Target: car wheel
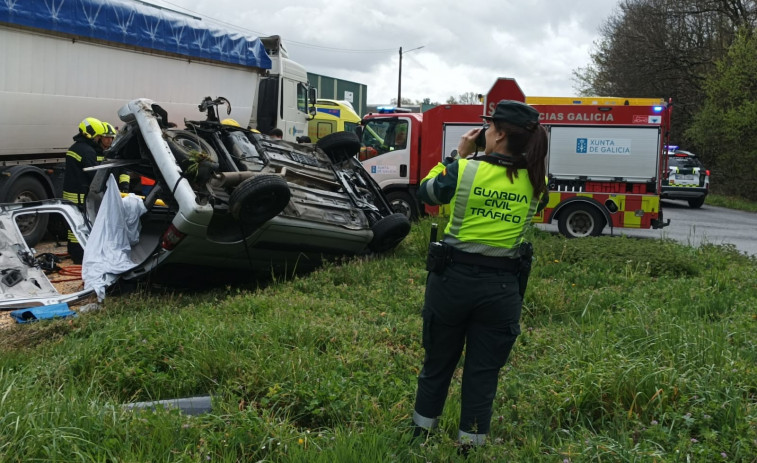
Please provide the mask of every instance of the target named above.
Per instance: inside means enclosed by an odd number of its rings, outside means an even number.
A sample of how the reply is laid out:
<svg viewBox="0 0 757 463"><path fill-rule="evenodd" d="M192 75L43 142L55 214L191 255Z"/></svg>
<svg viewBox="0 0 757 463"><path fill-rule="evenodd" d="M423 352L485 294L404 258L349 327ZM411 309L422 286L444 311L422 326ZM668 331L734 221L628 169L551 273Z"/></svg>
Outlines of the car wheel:
<svg viewBox="0 0 757 463"><path fill-rule="evenodd" d="M352 132L336 132L319 139L315 145L325 152L334 163L339 163L356 155L359 151L361 146L360 141L356 134Z"/></svg>
<svg viewBox="0 0 757 463"><path fill-rule="evenodd" d="M218 170L218 166L219 162L217 154L210 144L201 138L197 134L184 130L166 130L164 133L170 148L179 166L192 161L191 157L193 153L203 153L207 155L212 170Z"/></svg>
<svg viewBox="0 0 757 463"><path fill-rule="evenodd" d="M49 198L43 186L39 182L28 176L22 176L11 185L7 197L13 200L13 202L26 202L43 200ZM17 218L16 223L28 246L33 246L37 244L45 234L49 219L49 214L27 214Z"/></svg>
<svg viewBox="0 0 757 463"><path fill-rule="evenodd" d="M411 224L406 216L400 213L394 213L381 219L374 224L372 228L374 237L368 246L371 251L376 252L384 252L392 249L398 245L408 234L411 228Z"/></svg>
<svg viewBox="0 0 757 463"><path fill-rule="evenodd" d="M559 216L558 227L560 233L569 238L577 238L591 236L599 236L605 225L605 220L596 208L590 205L584 204L574 204L561 211Z"/></svg>
<svg viewBox="0 0 757 463"><path fill-rule="evenodd" d="M386 198L394 212L403 214L411 221L417 220L419 214L418 211L418 204L409 193L401 191L386 193Z"/></svg>
<svg viewBox="0 0 757 463"><path fill-rule="evenodd" d="M706 196L704 196L697 198L688 200L688 205L689 203L690 208L701 208L705 201Z"/></svg>
<svg viewBox="0 0 757 463"><path fill-rule="evenodd" d="M291 192L286 181L278 175L263 175L247 179L238 185L231 194L229 202L229 209L232 216L246 227L254 227L268 221L283 211L290 201Z"/></svg>

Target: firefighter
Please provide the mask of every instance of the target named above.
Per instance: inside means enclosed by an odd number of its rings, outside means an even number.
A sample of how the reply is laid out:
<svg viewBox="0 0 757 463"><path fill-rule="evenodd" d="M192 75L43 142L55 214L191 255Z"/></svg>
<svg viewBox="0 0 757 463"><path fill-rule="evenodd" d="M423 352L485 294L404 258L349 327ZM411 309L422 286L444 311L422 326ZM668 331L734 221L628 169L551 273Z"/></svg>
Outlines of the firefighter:
<svg viewBox="0 0 757 463"><path fill-rule="evenodd" d="M519 334L522 299L531 259L530 244L524 242L524 233L533 216L544 204L541 200L546 193L545 162L547 151L546 131L539 123L539 113L528 104L502 99L490 117L486 115L484 127L470 130L462 136L457 149L458 157L436 165L422 181L417 196L428 205L450 204L451 215L442 241L430 243L427 265L429 271L422 314L423 322L422 342L425 352L423 367L419 375L413 417L414 436L424 436L436 426L443 409L451 379L465 346L458 439L462 451L484 443L489 430L499 371L504 365ZM478 145L485 146L483 157L470 157Z"/></svg>
<svg viewBox="0 0 757 463"><path fill-rule="evenodd" d="M107 151L110 147L113 141L117 131L116 128L107 122L102 121L105 129L105 134L101 139L101 144L103 148L103 151ZM119 190L124 193L130 193L131 174L127 171L122 169L118 173L118 180Z"/></svg>
<svg viewBox="0 0 757 463"><path fill-rule="evenodd" d="M104 158L104 150L109 148L115 136L115 131L111 125L92 117L87 117L78 125L78 133L73 138L75 142L69 149L66 154L63 188L63 199L71 201L84 211L84 200L94 175L94 171L84 172L85 168L98 165ZM68 230L68 253L75 264L81 264L83 256L83 250L73 232Z"/></svg>

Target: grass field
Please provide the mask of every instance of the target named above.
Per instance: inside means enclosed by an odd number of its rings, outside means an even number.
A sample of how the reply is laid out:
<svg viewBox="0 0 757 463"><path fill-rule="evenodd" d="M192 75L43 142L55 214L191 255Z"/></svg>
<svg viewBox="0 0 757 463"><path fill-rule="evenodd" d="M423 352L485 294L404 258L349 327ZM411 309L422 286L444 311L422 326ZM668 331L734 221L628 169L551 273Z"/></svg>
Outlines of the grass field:
<svg viewBox="0 0 757 463"><path fill-rule="evenodd" d="M733 197L715 194L709 194L706 199L706 204L710 205L723 207L750 212L757 212L757 202L746 200L742 198Z"/></svg>
<svg viewBox="0 0 757 463"><path fill-rule="evenodd" d="M419 222L396 252L380 257L363 257L328 265L309 275L281 279L260 289L236 286L189 294L141 290L131 295L109 297L102 312L83 314L76 319L17 326L0 332L0 457L1 461L162 462L431 462L462 461L455 444L461 378L455 376L439 430L423 443L409 441L409 428L417 376L422 360L420 313L426 276L423 265L430 220ZM533 229L530 233L537 254L524 308L521 335L500 378L490 442L467 457L469 462L757 462L757 262L730 247L706 246L695 250L669 241L609 237L569 240ZM195 396L211 394L213 411L190 417L173 410L126 411L121 403Z"/></svg>

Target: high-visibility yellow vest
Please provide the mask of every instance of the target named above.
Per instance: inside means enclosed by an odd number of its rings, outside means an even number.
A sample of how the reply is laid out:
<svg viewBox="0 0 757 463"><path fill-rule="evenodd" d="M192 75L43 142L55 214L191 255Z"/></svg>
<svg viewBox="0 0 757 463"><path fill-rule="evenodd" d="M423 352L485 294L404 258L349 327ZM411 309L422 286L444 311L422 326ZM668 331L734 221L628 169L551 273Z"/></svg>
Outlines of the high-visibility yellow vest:
<svg viewBox="0 0 757 463"><path fill-rule="evenodd" d="M534 198L533 189L526 169L519 169L511 182L507 177L505 168L482 161L460 159L456 193L450 204L450 219L445 230L446 242L463 251L492 256L517 256L517 248L523 240L526 228L536 211L540 198Z"/></svg>

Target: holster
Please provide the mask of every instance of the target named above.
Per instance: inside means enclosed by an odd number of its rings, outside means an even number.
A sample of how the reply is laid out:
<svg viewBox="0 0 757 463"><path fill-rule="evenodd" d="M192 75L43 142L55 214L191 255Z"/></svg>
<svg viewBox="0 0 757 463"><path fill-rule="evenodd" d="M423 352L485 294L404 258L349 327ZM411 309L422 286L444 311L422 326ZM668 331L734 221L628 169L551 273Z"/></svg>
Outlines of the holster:
<svg viewBox="0 0 757 463"><path fill-rule="evenodd" d="M529 242L524 242L519 246L520 262L520 266L518 274L519 290L519 294L523 300L526 291L532 265L533 257L533 245Z"/></svg>
<svg viewBox="0 0 757 463"><path fill-rule="evenodd" d="M451 247L445 243L438 241L431 241L428 246L428 252L426 262L426 270L430 272L441 273L446 267L449 262Z"/></svg>

